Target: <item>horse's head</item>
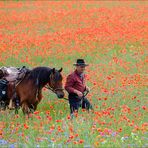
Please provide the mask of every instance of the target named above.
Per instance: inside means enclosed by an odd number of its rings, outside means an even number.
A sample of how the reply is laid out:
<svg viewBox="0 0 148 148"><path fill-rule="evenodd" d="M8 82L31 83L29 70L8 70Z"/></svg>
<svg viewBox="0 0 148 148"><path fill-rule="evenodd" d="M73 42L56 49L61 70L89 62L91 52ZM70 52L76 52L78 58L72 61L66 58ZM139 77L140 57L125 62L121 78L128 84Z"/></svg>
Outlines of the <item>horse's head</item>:
<svg viewBox="0 0 148 148"><path fill-rule="evenodd" d="M49 86L51 87L52 91L56 94L58 98L63 98L64 96L64 90L63 92L64 88L63 90L62 78L63 79L61 74L62 68L60 70L56 70L54 67L51 71L50 78Z"/></svg>

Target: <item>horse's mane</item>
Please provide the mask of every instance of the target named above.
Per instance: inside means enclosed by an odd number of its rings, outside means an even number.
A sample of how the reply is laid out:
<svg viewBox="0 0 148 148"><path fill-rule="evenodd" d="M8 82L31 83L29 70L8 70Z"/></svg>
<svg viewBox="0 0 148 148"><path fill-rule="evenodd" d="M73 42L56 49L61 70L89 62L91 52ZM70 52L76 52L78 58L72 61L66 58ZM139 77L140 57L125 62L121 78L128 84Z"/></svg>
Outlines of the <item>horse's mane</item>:
<svg viewBox="0 0 148 148"><path fill-rule="evenodd" d="M50 77L49 77L51 73L51 71L52 69L48 67L37 67L33 69L30 71L30 73L28 79L34 80L34 81L36 84L37 85L41 87L43 87L50 79Z"/></svg>

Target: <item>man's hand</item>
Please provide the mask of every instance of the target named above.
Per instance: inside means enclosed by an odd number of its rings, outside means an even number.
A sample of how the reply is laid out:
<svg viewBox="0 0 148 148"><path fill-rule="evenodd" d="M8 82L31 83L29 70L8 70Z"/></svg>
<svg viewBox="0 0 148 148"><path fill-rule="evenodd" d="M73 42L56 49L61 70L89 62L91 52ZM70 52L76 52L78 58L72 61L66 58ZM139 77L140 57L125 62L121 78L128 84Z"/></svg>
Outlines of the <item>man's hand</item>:
<svg viewBox="0 0 148 148"><path fill-rule="evenodd" d="M75 93L80 97L84 96L83 95L83 93L77 90L75 90Z"/></svg>
<svg viewBox="0 0 148 148"><path fill-rule="evenodd" d="M90 92L90 89L87 85L86 87L86 91Z"/></svg>

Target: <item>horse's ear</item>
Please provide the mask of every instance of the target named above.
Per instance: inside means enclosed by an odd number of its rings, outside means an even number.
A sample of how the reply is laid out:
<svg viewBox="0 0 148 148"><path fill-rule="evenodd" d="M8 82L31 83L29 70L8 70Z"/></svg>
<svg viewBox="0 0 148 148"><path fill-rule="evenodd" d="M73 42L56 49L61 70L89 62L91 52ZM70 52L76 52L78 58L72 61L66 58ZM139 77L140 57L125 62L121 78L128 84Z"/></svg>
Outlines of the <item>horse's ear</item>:
<svg viewBox="0 0 148 148"><path fill-rule="evenodd" d="M60 72L62 72L63 68L61 66L61 69L57 70Z"/></svg>
<svg viewBox="0 0 148 148"><path fill-rule="evenodd" d="M53 75L55 72L55 68L53 68L52 71Z"/></svg>

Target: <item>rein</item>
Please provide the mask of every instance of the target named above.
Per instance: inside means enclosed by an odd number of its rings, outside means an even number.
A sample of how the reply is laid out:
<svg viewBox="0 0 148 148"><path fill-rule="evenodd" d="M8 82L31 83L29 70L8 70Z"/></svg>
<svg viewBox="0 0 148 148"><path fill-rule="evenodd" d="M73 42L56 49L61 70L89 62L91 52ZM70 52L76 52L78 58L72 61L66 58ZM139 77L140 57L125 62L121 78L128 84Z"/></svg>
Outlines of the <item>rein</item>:
<svg viewBox="0 0 148 148"><path fill-rule="evenodd" d="M84 97L86 97L88 95L89 91L85 91L84 93L83 91L83 96L81 98L83 102ZM68 101L70 99L66 98L61 98Z"/></svg>

